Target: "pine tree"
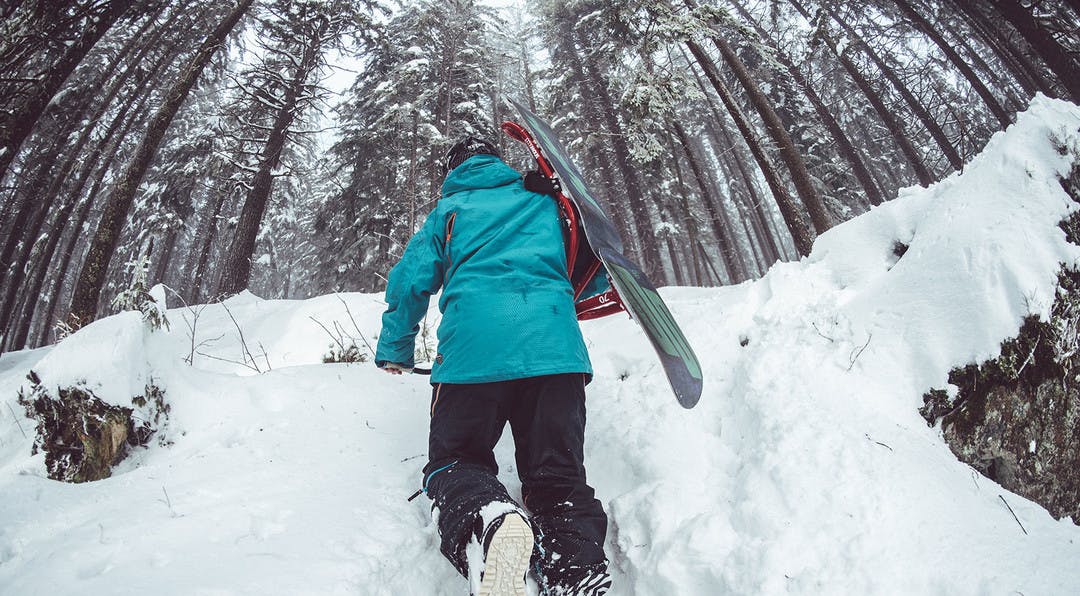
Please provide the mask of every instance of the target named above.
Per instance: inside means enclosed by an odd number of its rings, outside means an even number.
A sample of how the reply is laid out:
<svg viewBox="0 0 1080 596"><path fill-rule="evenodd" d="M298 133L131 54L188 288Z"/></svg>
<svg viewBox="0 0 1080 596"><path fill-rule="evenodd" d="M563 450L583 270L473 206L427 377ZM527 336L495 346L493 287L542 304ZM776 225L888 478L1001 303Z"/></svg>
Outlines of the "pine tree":
<svg viewBox="0 0 1080 596"><path fill-rule="evenodd" d="M114 185L78 280L71 308L70 319L75 327L93 320L97 312L98 302L105 279L106 270L116 248L120 233L140 184L161 141L174 117L202 72L222 43L251 5L254 0L238 0L203 41L185 69L166 95L166 99L153 118L138 148L123 173Z"/></svg>
<svg viewBox="0 0 1080 596"><path fill-rule="evenodd" d="M296 132L292 125L301 123L305 112L321 95L318 78L325 62L325 52L338 45L342 37L355 22L354 3L346 0L281 0L267 7L268 15L260 20L262 48L266 53L261 63L242 75L240 91L263 110L253 110L251 125L255 135L266 135L258 153L233 239L225 258L217 288L219 295L236 294L247 287L251 271L251 260L275 179L281 169L283 152Z"/></svg>
<svg viewBox="0 0 1080 596"><path fill-rule="evenodd" d="M320 241L318 286L330 291L346 287L370 291L381 288L387 273L439 195L443 176L441 158L452 144L466 134L498 141L494 120L493 57L488 41L498 24L492 11L469 1L434 2L426 1L407 5L386 23L380 42L369 47L367 66L347 94L347 100L340 108L343 133L331 152L341 172L340 191L324 195L311 224Z"/></svg>

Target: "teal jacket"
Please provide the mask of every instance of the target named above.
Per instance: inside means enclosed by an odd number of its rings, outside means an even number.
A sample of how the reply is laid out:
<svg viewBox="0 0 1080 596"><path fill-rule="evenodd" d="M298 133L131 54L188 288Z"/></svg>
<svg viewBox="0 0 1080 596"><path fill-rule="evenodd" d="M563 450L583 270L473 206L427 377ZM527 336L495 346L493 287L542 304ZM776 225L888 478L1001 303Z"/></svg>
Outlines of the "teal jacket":
<svg viewBox="0 0 1080 596"><path fill-rule="evenodd" d="M567 275L563 230L555 200L550 197L525 190L521 175L494 156L481 155L470 158L448 175L442 186L442 197L421 228L409 242L400 262L390 272L386 294L387 309L383 316L376 357L378 367L390 363L414 366L414 340L432 295L442 289L438 310L444 314L438 329L438 355L432 369L432 383L483 383L561 373L593 373L576 316L571 285Z"/></svg>

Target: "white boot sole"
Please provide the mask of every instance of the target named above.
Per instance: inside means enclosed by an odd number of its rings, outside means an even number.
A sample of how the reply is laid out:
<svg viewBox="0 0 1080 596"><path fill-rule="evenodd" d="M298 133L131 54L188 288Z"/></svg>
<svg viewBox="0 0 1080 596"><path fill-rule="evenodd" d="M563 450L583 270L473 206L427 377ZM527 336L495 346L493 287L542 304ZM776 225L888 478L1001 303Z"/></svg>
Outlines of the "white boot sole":
<svg viewBox="0 0 1080 596"><path fill-rule="evenodd" d="M488 548L483 577L477 596L526 596L525 577L533 551L534 537L531 527L520 515L512 513L506 516L502 523L495 531Z"/></svg>

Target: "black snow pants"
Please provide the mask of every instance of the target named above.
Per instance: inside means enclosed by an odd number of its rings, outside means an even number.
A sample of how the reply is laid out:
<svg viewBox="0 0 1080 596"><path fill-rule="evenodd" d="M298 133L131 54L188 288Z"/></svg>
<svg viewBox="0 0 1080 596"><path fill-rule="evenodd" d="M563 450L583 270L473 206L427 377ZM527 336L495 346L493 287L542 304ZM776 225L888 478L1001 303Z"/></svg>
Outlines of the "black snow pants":
<svg viewBox="0 0 1080 596"><path fill-rule="evenodd" d="M559 583L561 574L573 574L575 569L607 567L603 549L608 517L586 481L583 454L585 418L585 374L576 373L551 375L483 384L438 384L433 389L429 441L429 461L424 470L424 488L438 512L437 520L442 552L466 577L469 569L465 554L470 538L479 540L483 532L480 510L490 503L515 503L496 477L498 469L493 450L508 421L513 434L518 475L522 483L523 504L530 514L537 540L532 567L546 582Z"/></svg>

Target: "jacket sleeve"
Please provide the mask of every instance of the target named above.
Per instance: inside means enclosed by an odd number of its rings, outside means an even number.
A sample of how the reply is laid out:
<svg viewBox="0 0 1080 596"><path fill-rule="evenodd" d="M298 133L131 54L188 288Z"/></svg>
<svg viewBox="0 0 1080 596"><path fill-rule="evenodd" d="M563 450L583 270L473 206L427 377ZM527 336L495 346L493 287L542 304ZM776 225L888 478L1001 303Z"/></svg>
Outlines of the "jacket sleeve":
<svg viewBox="0 0 1080 596"><path fill-rule="evenodd" d="M422 227L409 242L400 261L390 272L385 297L388 306L382 317L382 326L376 351L375 362L378 367L384 367L388 362L410 366L414 366L414 341L419 329L419 323L428 309L430 296L440 289L444 275L443 240L440 234L440 212L437 208L428 217Z"/></svg>

